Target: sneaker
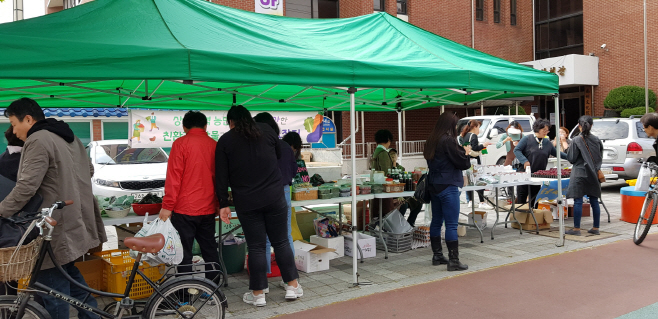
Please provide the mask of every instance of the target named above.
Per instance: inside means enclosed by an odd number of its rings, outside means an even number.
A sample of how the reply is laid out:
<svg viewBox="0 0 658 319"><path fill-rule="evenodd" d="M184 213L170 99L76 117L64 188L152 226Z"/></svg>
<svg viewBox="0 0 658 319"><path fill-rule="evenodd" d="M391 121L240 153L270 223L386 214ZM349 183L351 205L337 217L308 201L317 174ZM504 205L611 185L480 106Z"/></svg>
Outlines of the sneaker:
<svg viewBox="0 0 658 319"><path fill-rule="evenodd" d="M591 229L587 231L589 232L588 233L596 235L600 235L600 233L598 229L594 230L596 229Z"/></svg>
<svg viewBox="0 0 658 319"><path fill-rule="evenodd" d="M263 293L265 294L269 294L270 291L269 288L270 287L263 289Z"/></svg>
<svg viewBox="0 0 658 319"><path fill-rule="evenodd" d="M469 203L465 200L464 199L460 199L460 204L466 204Z"/></svg>
<svg viewBox="0 0 658 319"><path fill-rule="evenodd" d="M289 286L291 285L286 285L286 290L285 299L290 300L295 300L303 296L303 290L300 284L298 283L297 287Z"/></svg>
<svg viewBox="0 0 658 319"><path fill-rule="evenodd" d="M581 234L580 230L577 230L572 229L565 231L566 236L567 235L580 236Z"/></svg>
<svg viewBox="0 0 658 319"><path fill-rule="evenodd" d="M262 307L266 305L265 293L258 295L254 295L253 292L246 292L243 297L243 301L248 304L251 304L258 307Z"/></svg>
<svg viewBox="0 0 658 319"><path fill-rule="evenodd" d="M467 208L472 208L473 206L473 202L471 201L469 201L467 205Z"/></svg>
<svg viewBox="0 0 658 319"><path fill-rule="evenodd" d="M492 206L488 205L489 204L482 202L484 203L480 203L478 207L480 209L488 210L492 210L493 208Z"/></svg>

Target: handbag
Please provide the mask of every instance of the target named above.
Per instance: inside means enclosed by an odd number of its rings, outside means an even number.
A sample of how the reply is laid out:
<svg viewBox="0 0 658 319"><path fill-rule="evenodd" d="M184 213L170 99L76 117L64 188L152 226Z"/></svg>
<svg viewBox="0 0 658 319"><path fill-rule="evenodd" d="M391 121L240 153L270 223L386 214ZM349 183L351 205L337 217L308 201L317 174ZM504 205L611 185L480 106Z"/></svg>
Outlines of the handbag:
<svg viewBox="0 0 658 319"><path fill-rule="evenodd" d="M477 157L481 156L481 152L471 150L469 153L469 156L473 157ZM472 148L472 138L474 135L475 134L471 133L472 134L470 140L469 138L469 143L471 146Z"/></svg>
<svg viewBox="0 0 658 319"><path fill-rule="evenodd" d="M605 176L601 170L599 169L597 172L597 177L600 183L602 183L606 182L606 180ZM584 137L583 138L584 141L589 154L593 162L593 157L590 150L588 144Z"/></svg>
<svg viewBox="0 0 658 319"><path fill-rule="evenodd" d="M429 188L429 172L421 176L417 183L416 189L414 193L414 198L419 202L423 204L430 203L431 199L431 194Z"/></svg>

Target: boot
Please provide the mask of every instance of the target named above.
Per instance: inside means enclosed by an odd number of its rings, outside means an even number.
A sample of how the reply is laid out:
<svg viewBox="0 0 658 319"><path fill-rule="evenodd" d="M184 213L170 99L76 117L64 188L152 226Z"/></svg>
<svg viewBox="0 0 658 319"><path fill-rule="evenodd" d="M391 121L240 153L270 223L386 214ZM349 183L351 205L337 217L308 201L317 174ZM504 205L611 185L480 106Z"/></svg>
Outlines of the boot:
<svg viewBox="0 0 658 319"><path fill-rule="evenodd" d="M434 265L448 264L448 259L444 256L442 252L441 238L440 236L438 237L430 237L431 243L431 247L433 252L432 263Z"/></svg>
<svg viewBox="0 0 658 319"><path fill-rule="evenodd" d="M457 240L453 241L446 241L446 245L448 249L449 255L449 259L447 267L447 271L460 271L467 270L468 266L464 264L460 263L459 259L458 246L458 241Z"/></svg>

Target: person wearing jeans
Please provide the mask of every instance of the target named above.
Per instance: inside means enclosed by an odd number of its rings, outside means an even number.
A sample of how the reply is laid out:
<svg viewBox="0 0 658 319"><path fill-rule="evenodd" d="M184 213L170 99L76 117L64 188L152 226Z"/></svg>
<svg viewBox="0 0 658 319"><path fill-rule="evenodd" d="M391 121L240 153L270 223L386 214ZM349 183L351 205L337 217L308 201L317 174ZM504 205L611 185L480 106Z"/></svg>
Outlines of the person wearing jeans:
<svg viewBox="0 0 658 319"><path fill-rule="evenodd" d="M574 219L574 228L565 232L565 234L580 236L580 224L582 213L583 196L588 196L590 203L594 222L593 227L587 232L596 235L600 234L599 230L600 222L600 214L599 199L601 196L601 185L598 179L598 173L602 164L603 145L599 138L590 133L593 123L593 119L589 116L585 115L580 117L578 122L581 133L578 137L574 138L570 147L567 153L567 160L573 164L569 186L567 192L567 198L574 198L574 207L573 211Z"/></svg>
<svg viewBox="0 0 658 319"><path fill-rule="evenodd" d="M427 139L424 152L424 156L427 161L429 169L429 190L431 195L432 219L430 226L430 237L433 254L432 265L447 264L447 271L459 271L468 269L468 266L459 262L457 229L460 210L459 189L464 183L462 171L470 168L470 146L463 147L459 145L456 138L457 134L456 128L457 118L453 113L444 113L439 118L434 128ZM441 239L441 228L444 221L446 226L445 239L448 250L449 258L445 258L442 252Z"/></svg>
<svg viewBox="0 0 658 319"><path fill-rule="evenodd" d="M292 235L291 218L292 213L290 187L297 172L298 167L293 150L289 144L282 140L278 140L281 156L278 160L278 164L281 175L281 181L283 185L285 197L288 207L288 212L287 219L288 223L287 228L288 240L294 255L294 248ZM255 122L269 125L278 136L281 133L278 125L270 113L264 112L257 114L254 118ZM266 240L266 250L267 273L271 274L271 243L268 237ZM270 291L267 289L266 293Z"/></svg>
<svg viewBox="0 0 658 319"><path fill-rule="evenodd" d="M266 258L266 237L269 238L274 249L286 290L285 299L295 300L303 296L303 291L297 280L299 276L295 264L294 256L288 240L288 207L281 183L281 172L277 162L282 156L278 136L271 127L263 123L256 123L249 112L243 105L232 106L227 115L230 130L219 138L217 144L215 156L216 173L215 188L220 208L220 218L225 223L230 224L231 211L228 205L228 188L231 187L236 211L244 232L249 252L249 287L251 291L244 294L242 299L246 303L261 307L266 305L265 292L268 288Z"/></svg>
<svg viewBox="0 0 658 319"><path fill-rule="evenodd" d="M45 270L41 270L39 274L38 282L41 283L58 292L72 297L78 300L84 300L87 296L88 292L69 282L59 271L56 267ZM69 314L70 304L57 298L41 298L40 295L37 295L50 315L51 319L69 319ZM87 287L88 286L78 268L74 266L75 262L71 262L61 266L75 281ZM78 309L78 319L96 319L101 317L91 312ZM89 306L98 307L97 301L93 298L88 298L86 302Z"/></svg>

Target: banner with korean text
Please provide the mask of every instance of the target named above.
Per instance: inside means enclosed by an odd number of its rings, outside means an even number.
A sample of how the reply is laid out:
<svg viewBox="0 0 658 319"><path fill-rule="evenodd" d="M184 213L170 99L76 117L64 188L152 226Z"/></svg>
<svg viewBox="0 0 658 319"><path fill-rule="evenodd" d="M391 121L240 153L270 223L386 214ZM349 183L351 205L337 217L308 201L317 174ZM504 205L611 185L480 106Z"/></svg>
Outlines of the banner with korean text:
<svg viewBox="0 0 658 319"><path fill-rule="evenodd" d="M140 110L130 109L129 114L129 135L132 148L145 148L158 147L169 148L176 139L184 135L183 118L187 111L149 110ZM323 116L315 112L269 112L274 118L280 128L280 137L291 131L299 133L304 143L316 143L321 142L323 130ZM228 111L202 111L208 121L207 132L214 140L218 140L220 136L230 130L227 115Z"/></svg>

